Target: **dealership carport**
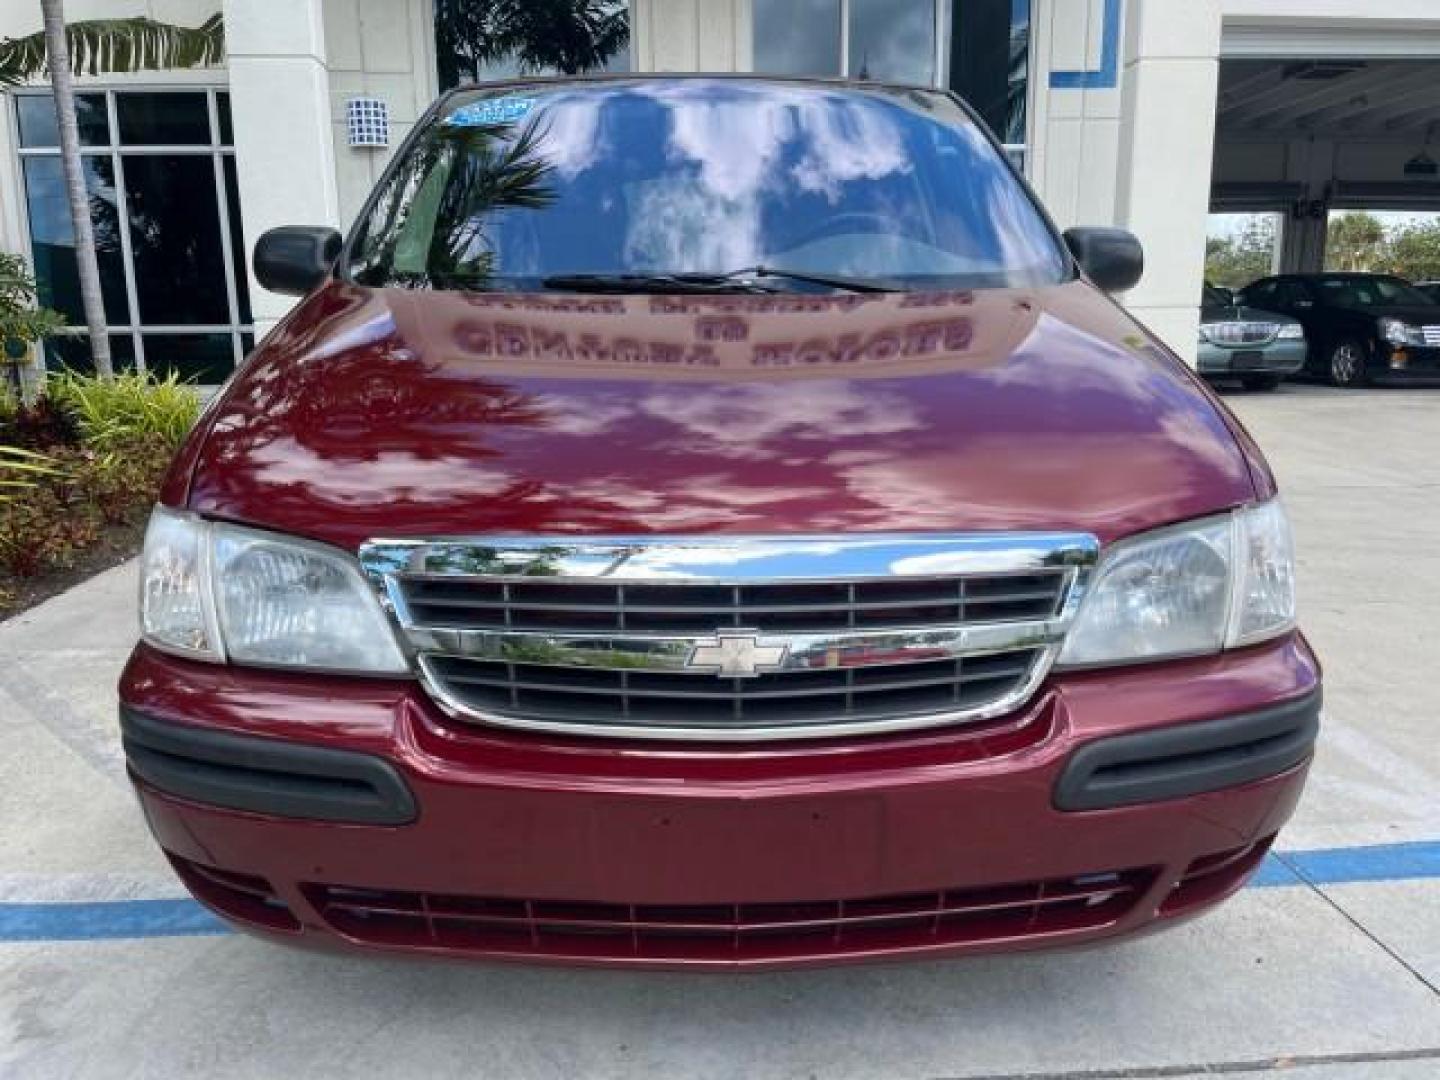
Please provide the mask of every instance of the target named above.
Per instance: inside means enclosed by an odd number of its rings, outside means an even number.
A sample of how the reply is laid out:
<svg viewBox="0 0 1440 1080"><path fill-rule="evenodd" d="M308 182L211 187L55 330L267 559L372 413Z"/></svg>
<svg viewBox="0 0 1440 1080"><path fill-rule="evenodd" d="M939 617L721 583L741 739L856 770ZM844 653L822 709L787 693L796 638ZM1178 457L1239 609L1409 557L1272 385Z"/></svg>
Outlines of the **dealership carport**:
<svg viewBox="0 0 1440 1080"><path fill-rule="evenodd" d="M1440 181L1405 169L1406 163L1426 157L1423 116L1440 87L1440 8L1429 0L1191 0L1092 0L1087 4L1057 4L1036 31L1040 49L1062 53L1061 42L1098 41L1107 47L1089 50L1084 72L1051 71L1051 93L1037 97L1031 171L1036 187L1062 225L1112 223L1137 233L1146 248L1147 269L1143 281L1124 297L1125 305L1181 355L1194 360L1209 213L1214 209L1282 212L1291 226L1282 269L1320 266L1327 210L1347 208L1429 210ZM1427 155L1440 161L1440 143Z"/></svg>
<svg viewBox="0 0 1440 1080"><path fill-rule="evenodd" d="M1434 52L1426 59L1386 55L1403 44L1387 36L1338 34L1299 36L1292 45L1308 55L1251 56L1250 50L1277 50L1281 44L1267 38L1227 37L1220 66L1211 208L1213 212L1275 212L1284 216L1276 269L1287 273L1323 270L1327 219L1331 210L1440 211L1440 146L1433 141L1440 136L1440 39L1420 34L1404 46L1415 53Z"/></svg>

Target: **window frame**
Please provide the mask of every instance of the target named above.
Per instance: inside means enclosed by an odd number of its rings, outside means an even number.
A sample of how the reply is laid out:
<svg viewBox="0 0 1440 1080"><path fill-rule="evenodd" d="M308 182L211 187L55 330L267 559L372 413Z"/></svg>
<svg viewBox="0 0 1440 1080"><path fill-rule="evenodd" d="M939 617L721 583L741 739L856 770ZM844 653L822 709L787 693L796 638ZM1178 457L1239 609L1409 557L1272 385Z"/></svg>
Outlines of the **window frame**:
<svg viewBox="0 0 1440 1080"><path fill-rule="evenodd" d="M1035 0L1030 0L1030 32L1027 38L1026 99L1024 141L1019 143L997 141L1007 157L1023 175L1028 175L1029 149L1033 139L1033 126L1035 122L1035 32ZM950 40L955 4L961 0L933 0L934 16L934 53L930 89L949 91ZM852 0L837 0L840 23L838 78L851 78L849 66ZM804 78L808 76L776 74L776 78ZM769 73L756 70L755 74L764 75Z"/></svg>
<svg viewBox="0 0 1440 1080"><path fill-rule="evenodd" d="M115 178L115 202L126 297L126 321L106 325L108 336L131 338L136 371L146 372L145 335L226 335L231 341L232 368L238 368L255 337L253 298L250 321L242 321L232 233L236 224L231 221L225 169L226 158L234 160L235 145L222 142L218 95L231 92L226 83L127 83L76 87L78 93L104 96L108 133L106 144L80 147L82 157L110 157ZM187 324L146 323L141 320L123 160L128 156L186 156L210 158L214 180L228 322ZM120 141L118 94L205 94L209 142L187 144L125 144ZM35 265L28 196L24 178L24 163L31 158L60 158L60 146L28 147L21 145L19 114L21 98L51 97L49 86L35 85L12 89L11 119L14 126L19 220L23 251L31 266ZM70 325L57 332L59 336L82 337L88 333L83 325ZM47 349L44 354L47 370L52 366Z"/></svg>

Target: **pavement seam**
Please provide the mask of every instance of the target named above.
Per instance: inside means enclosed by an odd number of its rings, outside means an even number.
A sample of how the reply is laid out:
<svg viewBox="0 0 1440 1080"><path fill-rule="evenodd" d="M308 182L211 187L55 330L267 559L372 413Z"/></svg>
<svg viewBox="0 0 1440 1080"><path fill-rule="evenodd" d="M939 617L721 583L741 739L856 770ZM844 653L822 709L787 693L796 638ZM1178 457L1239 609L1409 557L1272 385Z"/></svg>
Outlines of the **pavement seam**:
<svg viewBox="0 0 1440 1080"><path fill-rule="evenodd" d="M1293 1070L1299 1068L1432 1060L1440 1060L1440 1047L1420 1049L1311 1055L1285 1055L1272 1058L1125 1068L1052 1072L1034 1072L938 1077L933 1080L1181 1080L1185 1078L1212 1075L1240 1075Z"/></svg>
<svg viewBox="0 0 1440 1080"><path fill-rule="evenodd" d="M1440 997L1440 989L1392 947L1381 939L1352 914L1309 876L1296 860L1289 858L1285 852L1271 852L1273 856L1282 863L1312 892L1431 992L1435 997Z"/></svg>
<svg viewBox="0 0 1440 1080"><path fill-rule="evenodd" d="M93 737L94 726L78 713L54 690L40 681L32 678L21 667L13 666L6 673L4 691L20 710L26 713L55 738L108 780L120 786L126 783L124 765L120 754L118 736L98 745Z"/></svg>

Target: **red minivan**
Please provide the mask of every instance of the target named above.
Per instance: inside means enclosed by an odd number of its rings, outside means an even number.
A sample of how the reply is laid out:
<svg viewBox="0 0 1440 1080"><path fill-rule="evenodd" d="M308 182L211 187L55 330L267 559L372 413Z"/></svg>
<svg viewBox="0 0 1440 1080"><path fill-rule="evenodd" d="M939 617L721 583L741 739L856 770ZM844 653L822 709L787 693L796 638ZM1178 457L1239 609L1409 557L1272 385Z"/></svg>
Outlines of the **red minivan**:
<svg viewBox="0 0 1440 1080"><path fill-rule="evenodd" d="M514 81L440 99L401 148L347 240L327 229L284 227L259 238L254 273L266 288L305 296L214 399L171 469L145 541L141 594L143 637L120 681L120 720L129 767L154 836L193 895L236 925L296 944L486 958L646 967L746 969L1082 944L1175 924L1240 888L1298 801L1317 733L1321 673L1295 623L1291 534L1270 473L1251 439L1186 366L1108 297L1139 279L1139 244L1116 230L1056 231L992 138L961 102L941 91L871 84L760 78L627 77Z"/></svg>

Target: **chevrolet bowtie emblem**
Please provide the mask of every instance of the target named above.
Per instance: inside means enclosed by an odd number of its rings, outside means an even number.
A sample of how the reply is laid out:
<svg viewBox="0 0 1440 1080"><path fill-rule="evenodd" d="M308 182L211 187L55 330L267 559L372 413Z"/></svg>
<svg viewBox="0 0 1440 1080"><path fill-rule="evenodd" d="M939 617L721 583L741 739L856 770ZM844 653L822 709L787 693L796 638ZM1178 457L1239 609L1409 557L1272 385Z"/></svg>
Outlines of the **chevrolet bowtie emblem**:
<svg viewBox="0 0 1440 1080"><path fill-rule="evenodd" d="M720 677L752 678L766 671L779 670L788 654L788 644L762 645L755 634L743 632L718 633L714 639L696 643L686 661L687 668L712 672Z"/></svg>

